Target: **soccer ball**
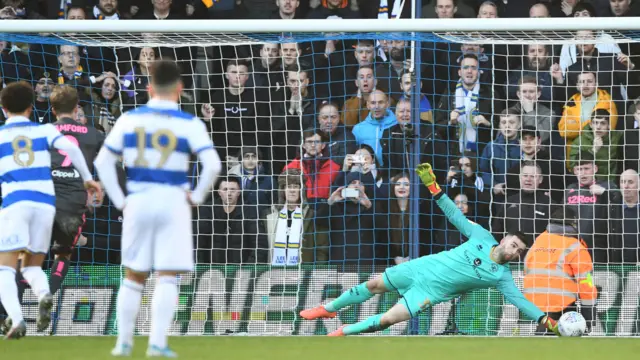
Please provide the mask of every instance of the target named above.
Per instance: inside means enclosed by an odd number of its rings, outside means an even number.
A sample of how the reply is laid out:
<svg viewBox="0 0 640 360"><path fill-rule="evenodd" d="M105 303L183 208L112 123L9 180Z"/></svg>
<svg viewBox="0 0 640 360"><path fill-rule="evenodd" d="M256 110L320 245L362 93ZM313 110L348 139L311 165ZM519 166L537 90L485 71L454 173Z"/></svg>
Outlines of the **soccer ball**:
<svg viewBox="0 0 640 360"><path fill-rule="evenodd" d="M558 322L558 329L561 336L568 337L579 337L583 335L586 331L586 321L582 315L574 311L572 311L563 314Z"/></svg>

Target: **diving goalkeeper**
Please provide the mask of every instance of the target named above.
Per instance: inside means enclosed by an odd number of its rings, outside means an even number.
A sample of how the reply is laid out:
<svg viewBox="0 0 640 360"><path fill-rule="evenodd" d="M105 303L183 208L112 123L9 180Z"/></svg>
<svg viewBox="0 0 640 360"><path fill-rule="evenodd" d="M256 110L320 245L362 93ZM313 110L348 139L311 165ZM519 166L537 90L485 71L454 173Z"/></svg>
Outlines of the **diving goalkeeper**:
<svg viewBox="0 0 640 360"><path fill-rule="evenodd" d="M527 317L536 321L558 335L557 323L525 298L515 285L507 263L512 260L516 260L526 248L526 237L520 233L508 234L498 244L489 231L466 219L453 202L440 190L430 164L425 163L418 166L416 171L422 181L427 187L450 222L470 240L452 250L412 260L387 269L381 276L353 287L328 304L301 311L300 316L305 319L310 320L335 317L337 312L351 305L362 303L375 295L395 290L403 297L387 313L374 315L359 323L343 326L329 334L329 336L342 336L379 331L416 316L428 307L454 298L471 290L495 286L505 297L511 303L520 309Z"/></svg>

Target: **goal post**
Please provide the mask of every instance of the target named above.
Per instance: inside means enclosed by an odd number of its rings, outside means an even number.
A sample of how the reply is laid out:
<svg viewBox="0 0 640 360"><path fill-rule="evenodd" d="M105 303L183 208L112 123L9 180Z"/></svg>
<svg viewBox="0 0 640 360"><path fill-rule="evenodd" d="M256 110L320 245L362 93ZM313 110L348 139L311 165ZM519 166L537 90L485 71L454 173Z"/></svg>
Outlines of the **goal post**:
<svg viewBox="0 0 640 360"><path fill-rule="evenodd" d="M442 188L469 218L492 232L499 242L503 235L518 229L533 239L545 231L552 211L562 204L573 208L595 264L590 279L599 292L593 336L640 336L640 292L639 225L633 223L632 201L639 203L637 174L640 150L640 50L640 18L541 18L537 19L250 20L0 21L0 41L11 43L1 59L3 85L20 79L32 82L38 96L33 121L53 121L48 104L49 87L55 84L75 85L81 93L82 121L109 131L121 113L147 103L148 66L158 59L175 59L181 66L185 88L180 100L181 109L203 119L225 162L224 186L215 189L212 200L194 212L195 271L181 277L179 304L172 330L175 335L320 335L386 310L398 301L398 294L379 295L331 320L304 322L298 317L299 310L317 305L407 259L448 250L464 241L423 189L413 170L419 162L432 161ZM122 214L107 204L88 215L87 244L75 250L74 265L57 297L52 332L57 335L115 335L115 301L122 274L119 259ZM383 335L427 335L462 333L471 335L530 336L536 328L494 288L470 293L427 310L414 321L390 327ZM150 301L144 302L136 329L142 335L150 330ZM518 288L523 289L523 258L510 267ZM300 207L288 206L288 190L299 188ZM26 293L25 315L34 314L34 294ZM582 165L590 162L597 166L590 184ZM588 98L593 111L581 111L577 94ZM360 186L357 197L338 190L351 185ZM150 279L143 298L149 299L154 287ZM514 202L514 194L535 194Z"/></svg>
<svg viewBox="0 0 640 360"><path fill-rule="evenodd" d="M321 33L329 29L333 32L364 33L413 32L438 32L461 31L468 32L491 31L502 32L525 31L575 31L579 30L630 31L637 31L637 17L598 17L596 21L586 21L580 18L540 18L452 19L391 19L381 28L380 19L350 19L346 21L341 19L306 19L302 21L278 20L219 20L215 21L205 20L165 20L161 23L155 20L131 20L115 23L111 23L98 20L69 21L49 20L40 20L26 23L22 20L4 20L0 28L3 33L70 33L74 32L91 33L166 33L168 29L175 33L194 33L198 34L213 33L280 33L284 32L297 33Z"/></svg>

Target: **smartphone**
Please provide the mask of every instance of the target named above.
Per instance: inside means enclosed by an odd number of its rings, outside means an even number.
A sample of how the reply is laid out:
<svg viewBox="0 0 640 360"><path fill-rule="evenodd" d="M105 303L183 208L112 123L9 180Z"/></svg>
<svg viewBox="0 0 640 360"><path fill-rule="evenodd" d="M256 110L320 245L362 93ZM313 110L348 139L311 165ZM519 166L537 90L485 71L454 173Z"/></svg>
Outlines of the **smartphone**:
<svg viewBox="0 0 640 360"><path fill-rule="evenodd" d="M359 191L356 189L350 188L346 188L341 191L341 196L346 199L347 198L355 198L359 197Z"/></svg>

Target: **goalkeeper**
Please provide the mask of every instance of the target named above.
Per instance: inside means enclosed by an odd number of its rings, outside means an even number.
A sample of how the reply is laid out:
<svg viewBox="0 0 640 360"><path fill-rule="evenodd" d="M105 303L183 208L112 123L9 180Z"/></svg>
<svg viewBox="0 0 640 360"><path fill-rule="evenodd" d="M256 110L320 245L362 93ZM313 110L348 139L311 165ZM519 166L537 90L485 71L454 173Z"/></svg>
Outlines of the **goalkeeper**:
<svg viewBox="0 0 640 360"><path fill-rule="evenodd" d="M362 303L375 295L390 291L398 291L402 297L400 301L384 314L374 315L359 323L343 326L328 336L342 336L379 331L416 316L428 307L454 298L471 290L495 286L505 297L511 303L517 307L529 318L557 334L557 323L525 298L515 285L507 262L517 259L526 248L526 237L520 233L508 234L498 244L489 231L466 219L456 206L441 190L437 183L430 164L418 165L416 171L422 181L427 187L446 216L469 240L463 244L449 251L423 257L389 268L379 277L351 288L326 305L304 310L299 314L303 319L334 318L337 312L351 305Z"/></svg>

